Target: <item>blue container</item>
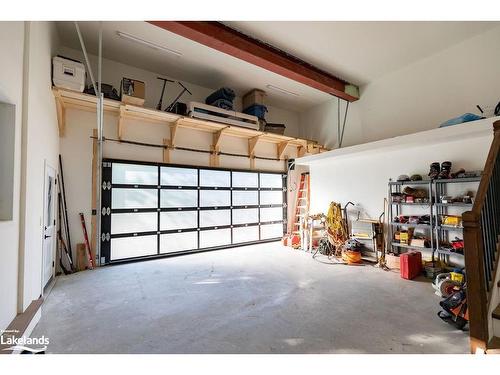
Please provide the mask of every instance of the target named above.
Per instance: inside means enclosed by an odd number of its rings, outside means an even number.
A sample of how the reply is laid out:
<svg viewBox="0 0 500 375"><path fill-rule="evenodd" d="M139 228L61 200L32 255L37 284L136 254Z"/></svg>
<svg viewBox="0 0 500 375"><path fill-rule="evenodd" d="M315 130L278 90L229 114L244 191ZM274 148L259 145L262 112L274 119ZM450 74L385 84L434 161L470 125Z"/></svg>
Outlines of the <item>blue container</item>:
<svg viewBox="0 0 500 375"><path fill-rule="evenodd" d="M442 123L439 127L445 127L459 124L467 122L474 121L485 118L471 113L467 113L463 115L446 121Z"/></svg>
<svg viewBox="0 0 500 375"><path fill-rule="evenodd" d="M265 115L268 111L266 106L258 104L255 104L243 110L243 114L244 113L258 117L260 119L265 119Z"/></svg>

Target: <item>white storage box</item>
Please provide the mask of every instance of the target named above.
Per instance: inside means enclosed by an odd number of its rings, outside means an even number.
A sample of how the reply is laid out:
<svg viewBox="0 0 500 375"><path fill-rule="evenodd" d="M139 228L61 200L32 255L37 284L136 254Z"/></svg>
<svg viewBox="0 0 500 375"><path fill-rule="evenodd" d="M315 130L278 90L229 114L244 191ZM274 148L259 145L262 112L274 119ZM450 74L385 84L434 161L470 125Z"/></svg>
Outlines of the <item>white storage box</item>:
<svg viewBox="0 0 500 375"><path fill-rule="evenodd" d="M53 59L53 84L57 87L68 89L76 91L83 92L85 87L85 69L84 65L80 62L58 56L54 56Z"/></svg>

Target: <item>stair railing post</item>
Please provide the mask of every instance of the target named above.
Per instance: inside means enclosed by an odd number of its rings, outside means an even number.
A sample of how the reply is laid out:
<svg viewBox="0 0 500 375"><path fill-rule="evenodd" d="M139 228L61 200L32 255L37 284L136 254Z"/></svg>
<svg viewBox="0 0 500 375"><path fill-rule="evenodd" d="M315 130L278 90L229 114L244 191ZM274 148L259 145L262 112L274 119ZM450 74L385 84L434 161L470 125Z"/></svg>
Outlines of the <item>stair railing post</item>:
<svg viewBox="0 0 500 375"><path fill-rule="evenodd" d="M463 212L464 240L467 245L465 253L465 264L467 272L467 303L469 311L469 323L470 345L471 352L475 353L478 348L485 351L488 340L487 298L485 281L484 266L484 256L482 235L479 215L473 211Z"/></svg>

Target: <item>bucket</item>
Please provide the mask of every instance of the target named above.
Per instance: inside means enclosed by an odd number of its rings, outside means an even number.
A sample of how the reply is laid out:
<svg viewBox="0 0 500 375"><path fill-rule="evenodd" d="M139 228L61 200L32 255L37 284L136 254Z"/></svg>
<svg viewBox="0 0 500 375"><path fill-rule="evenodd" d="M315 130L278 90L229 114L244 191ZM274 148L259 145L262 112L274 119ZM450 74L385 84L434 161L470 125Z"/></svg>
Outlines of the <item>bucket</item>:
<svg viewBox="0 0 500 375"><path fill-rule="evenodd" d="M342 260L348 263L349 264L354 264L361 263L361 253L356 251L346 250L345 249L342 253Z"/></svg>

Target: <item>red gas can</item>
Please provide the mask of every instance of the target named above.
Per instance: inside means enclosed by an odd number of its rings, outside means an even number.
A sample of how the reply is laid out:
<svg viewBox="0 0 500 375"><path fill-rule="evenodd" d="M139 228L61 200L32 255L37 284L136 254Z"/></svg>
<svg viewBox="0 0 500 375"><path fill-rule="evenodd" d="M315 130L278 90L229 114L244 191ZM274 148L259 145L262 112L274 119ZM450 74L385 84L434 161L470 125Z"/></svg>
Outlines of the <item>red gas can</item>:
<svg viewBox="0 0 500 375"><path fill-rule="evenodd" d="M421 274L422 270L422 256L420 252L415 251L411 251L400 255L400 274L402 278L410 280L416 277Z"/></svg>

